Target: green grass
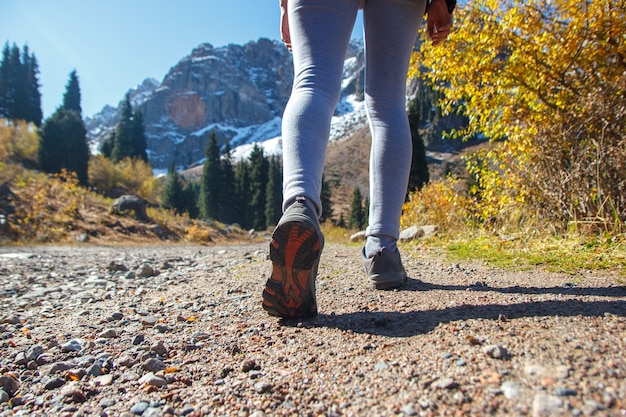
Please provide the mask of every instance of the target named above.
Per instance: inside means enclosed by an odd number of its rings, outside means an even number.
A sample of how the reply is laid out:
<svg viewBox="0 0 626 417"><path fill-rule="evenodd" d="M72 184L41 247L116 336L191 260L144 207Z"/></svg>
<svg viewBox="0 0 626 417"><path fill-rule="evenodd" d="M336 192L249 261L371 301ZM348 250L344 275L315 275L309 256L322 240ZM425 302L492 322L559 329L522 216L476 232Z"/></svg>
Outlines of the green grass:
<svg viewBox="0 0 626 417"><path fill-rule="evenodd" d="M618 272L621 276L626 276L626 240L622 237L559 236L516 237L503 239L496 236L483 233L475 233L471 235L441 237L430 246L438 246L453 260L482 260L491 266L507 269L525 270L535 267L542 267L552 272L576 273L583 270L609 270Z"/></svg>

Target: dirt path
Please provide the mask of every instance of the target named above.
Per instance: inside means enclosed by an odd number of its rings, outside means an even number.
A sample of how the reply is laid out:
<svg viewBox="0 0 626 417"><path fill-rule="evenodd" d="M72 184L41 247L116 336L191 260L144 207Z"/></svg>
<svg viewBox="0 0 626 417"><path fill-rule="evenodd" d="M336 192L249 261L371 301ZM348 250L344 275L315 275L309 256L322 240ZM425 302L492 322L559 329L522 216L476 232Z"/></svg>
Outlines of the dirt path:
<svg viewBox="0 0 626 417"><path fill-rule="evenodd" d="M315 415L338 416L575 415L626 416L626 289L609 273L587 273L571 276L539 271L507 272L472 264L448 264L430 254L402 252L410 279L404 291L377 292L369 288L359 261L359 248L327 244L321 261L318 288L319 317L302 322L283 322L267 316L260 306L260 295L269 267L265 245L238 247L166 246L146 247L1 247L0 257L0 416L214 416Z"/></svg>

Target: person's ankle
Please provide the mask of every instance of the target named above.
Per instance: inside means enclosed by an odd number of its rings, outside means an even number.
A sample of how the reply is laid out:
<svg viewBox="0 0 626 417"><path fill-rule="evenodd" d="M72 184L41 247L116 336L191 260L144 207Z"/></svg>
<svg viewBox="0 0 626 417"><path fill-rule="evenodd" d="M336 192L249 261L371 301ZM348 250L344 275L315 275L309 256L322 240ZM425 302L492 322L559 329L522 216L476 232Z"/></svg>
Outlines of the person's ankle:
<svg viewBox="0 0 626 417"><path fill-rule="evenodd" d="M397 250L397 241L392 237L383 235L379 236L369 235L367 239L365 246L365 254L368 258L372 257L379 251L383 250L383 248L392 252Z"/></svg>

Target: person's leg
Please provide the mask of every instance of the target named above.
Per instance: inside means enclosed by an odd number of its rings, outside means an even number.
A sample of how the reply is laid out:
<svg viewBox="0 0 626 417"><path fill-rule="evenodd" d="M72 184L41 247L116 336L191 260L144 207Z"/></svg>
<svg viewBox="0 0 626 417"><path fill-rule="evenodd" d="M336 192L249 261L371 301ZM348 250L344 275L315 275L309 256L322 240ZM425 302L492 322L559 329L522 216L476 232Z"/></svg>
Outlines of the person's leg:
<svg viewBox="0 0 626 417"><path fill-rule="evenodd" d="M410 58L425 8L425 0L367 0L364 12L366 71L366 106L372 137L370 161L370 203L369 224L367 230L368 237L364 253L366 258L371 258L385 248L391 253L397 252L396 243L399 236L400 218L407 188L411 162L412 145L408 119L406 113L406 90L407 74ZM391 283L401 285L399 276L405 276L403 269L389 279ZM397 264L401 267L398 255Z"/></svg>
<svg viewBox="0 0 626 417"><path fill-rule="evenodd" d="M302 196L314 204L319 216L321 213L321 181L330 129L330 122L340 96L343 66L352 30L358 9L359 0L288 0L288 12L294 64L294 83L291 96L284 113L282 125L283 157L283 211L287 208L296 197Z"/></svg>
<svg viewBox="0 0 626 417"><path fill-rule="evenodd" d="M358 0L288 0L288 13L295 74L292 93L283 117L283 215L273 233L270 245L271 274L263 292L263 307L270 315L290 318L315 316L317 312L315 293L315 280L324 239L319 226L321 181L330 129L330 122L339 98L344 60L358 7Z"/></svg>

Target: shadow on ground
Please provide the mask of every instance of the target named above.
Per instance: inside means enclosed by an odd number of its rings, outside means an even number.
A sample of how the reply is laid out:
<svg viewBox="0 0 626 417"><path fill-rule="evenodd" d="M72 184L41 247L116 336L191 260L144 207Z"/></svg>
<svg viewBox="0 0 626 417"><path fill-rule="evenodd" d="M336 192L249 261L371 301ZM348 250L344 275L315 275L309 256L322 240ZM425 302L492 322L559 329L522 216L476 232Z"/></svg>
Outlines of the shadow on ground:
<svg viewBox="0 0 626 417"><path fill-rule="evenodd" d="M626 317L626 299L597 301L587 301L579 299L568 299L480 305L464 305L441 309L402 312L384 311L363 311L335 314L321 314L311 320L303 321L283 320L282 324L288 326L297 325L306 328L324 327L352 331L356 333L372 334L393 337L409 337L430 332L440 324L473 319L497 320L510 320L519 318L559 316L564 317L601 317L607 314ZM419 280L410 279L403 291L493 291L506 294L535 295L547 294L582 297L586 296L619 298L626 298L626 287L587 287L566 285L561 287L492 287L482 284L469 286L459 285L442 285L425 283Z"/></svg>

